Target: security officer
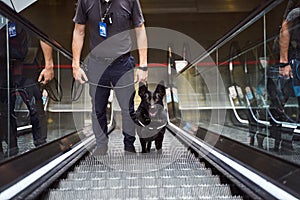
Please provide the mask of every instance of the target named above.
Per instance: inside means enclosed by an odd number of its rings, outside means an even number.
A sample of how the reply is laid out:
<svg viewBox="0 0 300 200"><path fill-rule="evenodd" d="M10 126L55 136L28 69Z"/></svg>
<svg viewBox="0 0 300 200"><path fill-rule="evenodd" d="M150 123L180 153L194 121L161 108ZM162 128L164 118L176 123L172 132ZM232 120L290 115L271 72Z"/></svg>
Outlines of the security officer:
<svg viewBox="0 0 300 200"><path fill-rule="evenodd" d="M135 92L134 83L134 72L135 62L130 53L132 44L130 33L131 26L133 26L136 33L139 55L139 67L136 74L136 81L146 81L148 76L147 69L147 39L144 24L144 20L139 0L79 0L74 18L75 26L73 34L73 41L72 45L73 57L72 68L73 66L73 77L82 83L87 79L90 84L90 95L92 99L92 123L93 129L96 139L97 148L94 154L105 154L107 151L107 145L108 141L107 128L106 109L111 87L114 88L118 101L122 111L122 126L124 138L124 151L135 153L134 143L135 139L135 125L131 118L134 113L134 104L133 100ZM90 44L90 53L88 59L88 77L86 77L80 67L80 57L84 41L85 31L86 24L89 28Z"/></svg>

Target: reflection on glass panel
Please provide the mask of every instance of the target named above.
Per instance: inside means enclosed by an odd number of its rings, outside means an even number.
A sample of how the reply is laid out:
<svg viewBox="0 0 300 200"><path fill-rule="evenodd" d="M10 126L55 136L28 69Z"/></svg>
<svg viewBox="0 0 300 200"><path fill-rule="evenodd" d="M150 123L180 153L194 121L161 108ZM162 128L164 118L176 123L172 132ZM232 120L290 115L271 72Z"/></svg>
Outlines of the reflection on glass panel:
<svg viewBox="0 0 300 200"><path fill-rule="evenodd" d="M295 162L299 162L298 158L299 154L299 135L297 127L299 127L299 113L295 82L295 77L291 78L284 77L278 73L281 69L278 37L282 18L287 3L285 1L254 22L248 27L223 45L220 46L208 56L203 58L197 63L193 63L193 65L176 79L178 87L179 100L179 106L181 113L182 122L188 122L216 131L221 134L243 143ZM297 38L290 43L289 57L297 57ZM298 30L298 26L293 25L294 30L288 29L292 36Z"/></svg>
<svg viewBox="0 0 300 200"><path fill-rule="evenodd" d="M9 122L2 131L3 135L4 135L3 142L4 157L10 157L28 149L39 146L46 143L47 135L47 121L42 99L42 94L40 90L40 86L37 80L38 75L41 64L41 54L38 41L23 27L19 24L11 20L7 20L7 24L1 28L1 38L3 38L1 45L1 49L8 49L8 51L1 52L1 74L6 74L8 75L0 80L6 83L0 92L4 94L2 102L7 105L7 109L6 116ZM32 141L29 142L28 139L18 139L25 136L20 134L31 132Z"/></svg>
<svg viewBox="0 0 300 200"><path fill-rule="evenodd" d="M71 133L78 129L82 128L85 114L80 111L72 113L72 101L70 92L63 92L71 90L72 76L70 73L70 60L61 55L59 52L53 51L54 65L54 78L46 84L37 81L44 66L44 58L39 39L31 32L21 25L14 21L1 17L0 42L0 91L1 103L0 108L1 113L0 118L1 126L0 161L7 159L40 146ZM76 126L74 123L75 118Z"/></svg>
<svg viewBox="0 0 300 200"><path fill-rule="evenodd" d="M7 69L9 68L8 65L6 56L7 52L7 47L6 43L7 39L6 31L7 27L6 28L7 19L1 16L0 15L1 19L0 41L0 72L1 70L0 77L0 113L1 133L0 137L1 141L0 146L0 159L3 159L5 153L6 154L10 154L10 149L6 147L6 151L3 151L2 146L2 141L6 141L4 145L8 146L12 146L11 143L16 143L15 141L11 141L10 134L8 134L11 128L9 124L10 119L10 115L9 114L11 111L9 103L10 99L10 95L8 95L9 91L8 89L9 87L9 82L8 73ZM12 125L15 127L15 124Z"/></svg>

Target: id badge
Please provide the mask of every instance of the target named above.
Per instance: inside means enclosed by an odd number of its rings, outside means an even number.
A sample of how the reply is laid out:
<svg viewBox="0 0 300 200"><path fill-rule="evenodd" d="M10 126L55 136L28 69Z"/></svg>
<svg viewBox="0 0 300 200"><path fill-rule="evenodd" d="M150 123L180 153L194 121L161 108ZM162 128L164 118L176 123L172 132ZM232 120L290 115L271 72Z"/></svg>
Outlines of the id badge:
<svg viewBox="0 0 300 200"><path fill-rule="evenodd" d="M12 22L8 22L8 32L9 38L13 38L13 37L17 36L16 23Z"/></svg>
<svg viewBox="0 0 300 200"><path fill-rule="evenodd" d="M107 38L107 24L104 22L99 22L99 33L101 37Z"/></svg>

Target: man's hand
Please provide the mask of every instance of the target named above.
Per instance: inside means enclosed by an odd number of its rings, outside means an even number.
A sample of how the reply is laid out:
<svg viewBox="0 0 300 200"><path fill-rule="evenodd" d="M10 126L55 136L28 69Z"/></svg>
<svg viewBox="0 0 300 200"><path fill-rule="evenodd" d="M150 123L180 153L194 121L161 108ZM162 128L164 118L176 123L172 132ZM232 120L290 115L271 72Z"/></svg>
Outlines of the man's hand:
<svg viewBox="0 0 300 200"><path fill-rule="evenodd" d="M83 84L88 81L88 79L85 73L82 69L83 68L77 67L73 67L73 75L74 79L78 81L82 84Z"/></svg>
<svg viewBox="0 0 300 200"><path fill-rule="evenodd" d="M135 82L147 82L148 75L148 71L145 71L139 68L138 68L136 72L136 75Z"/></svg>
<svg viewBox="0 0 300 200"><path fill-rule="evenodd" d="M41 72L38 79L38 82L40 82L44 84L46 84L54 78L54 72L53 68L44 68Z"/></svg>

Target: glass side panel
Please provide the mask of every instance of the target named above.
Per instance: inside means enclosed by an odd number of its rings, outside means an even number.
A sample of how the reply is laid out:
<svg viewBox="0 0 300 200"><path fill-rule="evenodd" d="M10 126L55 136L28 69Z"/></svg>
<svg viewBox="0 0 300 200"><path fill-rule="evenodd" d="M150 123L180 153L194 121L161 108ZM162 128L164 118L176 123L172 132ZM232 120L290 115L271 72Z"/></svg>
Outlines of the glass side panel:
<svg viewBox="0 0 300 200"><path fill-rule="evenodd" d="M0 114L1 120L0 118L1 128L0 137L1 141L0 146L0 159L3 159L4 157L5 152L2 149L2 141L4 140L6 141L6 145L11 146L13 145L10 143L15 143L15 141L11 141L10 134L8 134L11 130L10 124L10 120L13 118L9 116L11 112L10 105L10 91L8 88L10 87L10 83L9 78L10 80L9 69L9 64L7 60L8 49L7 46L7 24L8 20L4 17L0 16L1 25L0 36L0 71L1 69L0 78ZM12 126L16 127L15 122ZM10 152L5 153L9 154Z"/></svg>
<svg viewBox="0 0 300 200"><path fill-rule="evenodd" d="M216 49L198 62L192 63L198 56L204 53L203 49L198 47L198 43L207 48L214 42L209 39L210 33L215 37L223 35L239 21L232 17L235 21L227 29L223 26L217 27L218 20L206 27L211 31L204 42L200 41L200 36L205 30L197 28L203 25L205 18L200 14L190 14L164 13L160 15L146 11L146 18L151 26L162 26L159 33L167 26L174 35L178 30L185 35L189 35L196 39L197 45L184 41L173 41L175 56L174 64L177 68L190 62L193 66L182 74L177 74L176 68L172 69L175 98L175 110L170 119L192 134L196 132L198 125L215 130L233 139L293 161L298 162L299 140L296 128L282 128L282 123L272 120L272 112L278 108L274 104L267 89L268 80L274 82L276 91L279 82L289 85L291 80L283 79L278 75L279 52L274 41L278 34L287 1L283 2L252 23L244 30ZM80 85L72 87L72 78L71 61L58 51L53 51L55 78L49 86L52 90L46 95L37 79L44 65L43 54L41 50L39 40L24 28L16 24L16 30L17 36L9 36L9 29L13 33L14 28L7 23L12 21L0 16L1 40L1 82L1 122L3 126L1 133L1 143L3 152L0 153L2 160L29 150L35 148L36 136L33 125L34 118L39 124L46 123L37 132L42 131L48 142L82 128L90 123L90 102L88 92L88 85ZM25 17L30 18L40 25L41 30L47 30L50 26L57 30L54 38L60 40L64 46L70 48L73 24L74 7L64 1L52 1L46 2L40 1L22 13ZM289 95L282 106L285 119L279 119L293 123L284 125L296 126L299 118L297 97ZM168 34L163 44L159 44L159 48L150 43L149 56L150 62L157 63L166 63L166 47L172 38ZM59 22L53 20L51 24L44 23L45 16L57 16L62 10L46 9L55 5L64 11L67 16ZM169 85L166 66L162 65L158 70L153 72L155 81L163 77ZM18 33L23 28L27 39L16 43L20 46L16 48L9 41L23 34ZM172 16L173 23L155 19L166 15ZM149 38L153 39L157 30L149 29ZM39 105L35 115L30 106L33 101L35 106ZM231 16L237 16L241 19L246 16L245 13L236 13ZM26 55L21 58L14 57L20 50ZM32 12L42 9L45 15L39 18L37 12ZM34 101L28 96L28 92L36 94ZM207 17L213 17L214 13L206 13ZM88 50L86 44L83 54L87 54ZM292 88L290 84L285 92L289 92ZM42 98L43 94L47 97L45 102ZM199 21L195 20L195 16L202 19ZM161 23L151 24L155 20ZM217 17L221 18L222 14L218 13ZM18 151L13 150L18 145ZM181 19L180 24L176 22Z"/></svg>
<svg viewBox="0 0 300 200"><path fill-rule="evenodd" d="M220 45L212 52L208 56L203 58L182 74L180 74L176 80L178 86L179 108L181 112L181 125L184 129L191 130L197 125L214 130L221 134L251 146L265 151L294 162L299 162L299 135L297 132L299 114L297 97L294 92L296 85L292 83L295 78L284 78L279 73L279 43L275 41L278 37L283 17L287 2L285 1L269 11L245 29L224 44ZM289 48L293 48L293 41ZM290 57L294 54L290 53Z"/></svg>
<svg viewBox="0 0 300 200"><path fill-rule="evenodd" d="M85 118L89 118L89 106L86 110L82 104L82 100L72 101L71 95L72 81L71 61L67 58L60 51L53 50L54 68L54 77L50 82L45 85L39 82L38 79L45 65L43 52L40 45L40 40L31 32L21 25L12 20L0 16L0 84L1 133L0 138L0 162L10 158L16 155L21 154L37 147L74 132L82 128L85 122L90 123ZM82 87L80 98L84 98L86 93Z"/></svg>

